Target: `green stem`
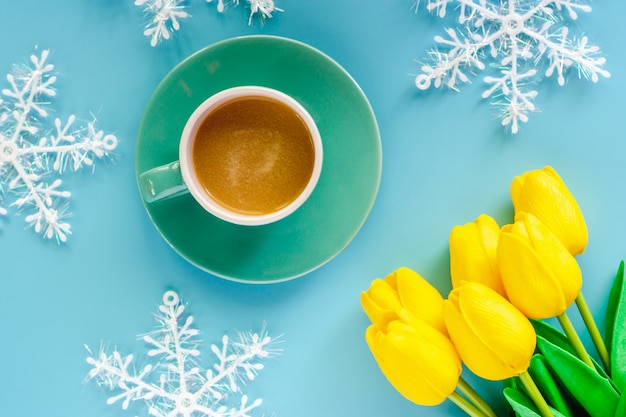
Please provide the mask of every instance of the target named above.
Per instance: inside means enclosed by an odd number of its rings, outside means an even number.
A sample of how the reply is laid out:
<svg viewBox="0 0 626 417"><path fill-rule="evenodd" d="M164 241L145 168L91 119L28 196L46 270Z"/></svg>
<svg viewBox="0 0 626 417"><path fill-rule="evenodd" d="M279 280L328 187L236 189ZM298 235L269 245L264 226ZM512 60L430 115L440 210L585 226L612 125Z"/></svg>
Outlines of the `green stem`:
<svg viewBox="0 0 626 417"><path fill-rule="evenodd" d="M471 417L485 417L485 415L476 407L465 398L455 391L450 394L448 398L464 411Z"/></svg>
<svg viewBox="0 0 626 417"><path fill-rule="evenodd" d="M609 353L595 321L581 291L576 298L576 304L588 331L605 369L608 373L610 370L610 364Z"/></svg>
<svg viewBox="0 0 626 417"><path fill-rule="evenodd" d="M535 404L539 410L539 414L543 417L554 417L552 412L544 398L530 375L526 370L518 376L526 389L532 400Z"/></svg>
<svg viewBox="0 0 626 417"><path fill-rule="evenodd" d="M459 381L457 387L461 393L467 397L483 414L489 417L497 417L497 415L483 398L462 378L459 378Z"/></svg>
<svg viewBox="0 0 626 417"><path fill-rule="evenodd" d="M590 367L595 370L595 367L581 340L575 330L566 312L564 312L556 317L557 318L574 349L580 359Z"/></svg>

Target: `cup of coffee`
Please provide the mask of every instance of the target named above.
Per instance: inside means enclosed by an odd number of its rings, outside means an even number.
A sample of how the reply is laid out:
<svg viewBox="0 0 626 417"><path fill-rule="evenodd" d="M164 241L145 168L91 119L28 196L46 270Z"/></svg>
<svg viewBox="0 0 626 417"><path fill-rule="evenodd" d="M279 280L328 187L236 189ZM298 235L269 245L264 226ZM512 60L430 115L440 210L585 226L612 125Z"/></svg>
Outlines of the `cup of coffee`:
<svg viewBox="0 0 626 417"><path fill-rule="evenodd" d="M218 92L201 103L188 119L180 138L178 160L146 171L139 176L139 185L145 201L151 203L189 193L207 212L229 223L254 226L275 222L291 214L306 201L316 186L322 170L323 152L321 137L314 120L299 102L281 91L259 86L239 86Z"/></svg>

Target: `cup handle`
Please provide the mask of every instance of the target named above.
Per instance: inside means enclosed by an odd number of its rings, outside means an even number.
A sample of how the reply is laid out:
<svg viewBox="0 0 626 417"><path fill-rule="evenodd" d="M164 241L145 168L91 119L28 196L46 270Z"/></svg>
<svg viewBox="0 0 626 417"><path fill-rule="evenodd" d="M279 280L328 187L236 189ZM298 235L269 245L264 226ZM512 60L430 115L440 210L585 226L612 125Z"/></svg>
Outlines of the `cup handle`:
<svg viewBox="0 0 626 417"><path fill-rule="evenodd" d="M189 191L183 180L180 168L180 162L176 161L168 164L153 168L139 175L139 187L145 201L149 203L185 194L187 194Z"/></svg>

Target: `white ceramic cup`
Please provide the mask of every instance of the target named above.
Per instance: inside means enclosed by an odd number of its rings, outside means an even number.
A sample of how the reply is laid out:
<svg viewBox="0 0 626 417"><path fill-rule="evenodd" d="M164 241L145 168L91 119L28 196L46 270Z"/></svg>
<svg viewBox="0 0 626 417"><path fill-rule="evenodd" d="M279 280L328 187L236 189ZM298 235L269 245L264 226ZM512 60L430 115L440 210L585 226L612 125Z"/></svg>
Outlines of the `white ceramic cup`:
<svg viewBox="0 0 626 417"><path fill-rule="evenodd" d="M139 178L139 185L145 201L151 203L189 193L206 211L223 220L235 224L252 226L268 224L283 219L299 208L313 192L321 173L323 158L323 149L321 137L315 122L308 112L300 103L290 96L280 91L265 87L255 86L241 86L227 89L219 92L210 97L198 106L188 119L181 135L179 149L179 159L168 164L154 168L141 174ZM265 97L282 102L294 110L305 124L310 134L314 151L314 161L311 175L303 191L289 204L276 211L262 214L246 214L228 209L213 199L204 189L198 179L194 165L192 153L199 128L208 115L217 108L235 98L252 97Z"/></svg>

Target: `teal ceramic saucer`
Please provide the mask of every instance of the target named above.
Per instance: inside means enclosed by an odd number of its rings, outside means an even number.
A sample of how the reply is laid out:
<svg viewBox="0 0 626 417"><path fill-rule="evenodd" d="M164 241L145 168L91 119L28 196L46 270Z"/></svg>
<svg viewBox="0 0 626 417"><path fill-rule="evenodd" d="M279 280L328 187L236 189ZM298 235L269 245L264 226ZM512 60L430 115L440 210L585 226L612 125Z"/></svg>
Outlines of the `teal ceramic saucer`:
<svg viewBox="0 0 626 417"><path fill-rule="evenodd" d="M201 269L220 277L251 283L270 283L295 278L313 270L335 257L352 241L364 223L374 203L380 182L382 158L380 136L373 111L364 93L348 73L328 56L307 45L293 40L271 36L247 36L227 40L211 45L189 57L172 70L158 86L147 106L139 128L136 146L135 168L137 178L143 171L178 160L178 142L187 118L200 103L217 91L240 85L256 85L274 88L294 97L307 109L318 125L324 146L324 159L322 173L316 188L304 205L286 219L264 226L254 227L229 224L210 215L189 195L177 197L144 205L151 220L168 244L185 259Z"/></svg>

